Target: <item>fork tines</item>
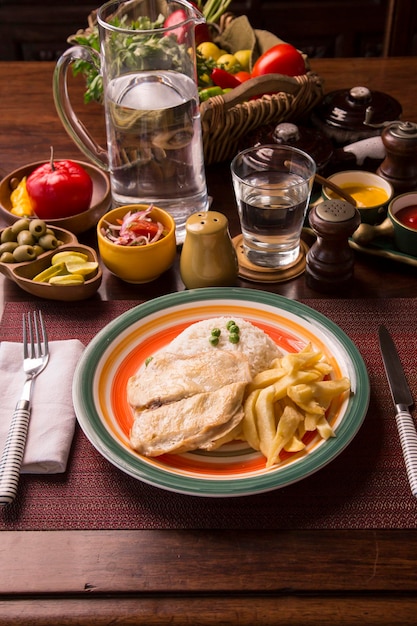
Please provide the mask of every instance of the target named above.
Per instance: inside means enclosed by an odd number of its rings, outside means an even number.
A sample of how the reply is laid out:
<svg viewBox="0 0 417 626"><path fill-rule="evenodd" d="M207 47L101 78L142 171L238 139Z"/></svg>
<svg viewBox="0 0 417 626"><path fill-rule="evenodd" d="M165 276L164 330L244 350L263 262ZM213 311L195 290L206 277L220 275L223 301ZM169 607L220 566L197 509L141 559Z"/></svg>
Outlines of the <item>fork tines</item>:
<svg viewBox="0 0 417 626"><path fill-rule="evenodd" d="M24 358L38 358L47 350L48 344L46 329L41 311L33 311L33 320L31 320L31 313L27 312L27 320L24 312L23 316L23 334ZM29 351L29 345L30 347L30 354ZM42 341L43 343L43 349L42 346Z"/></svg>

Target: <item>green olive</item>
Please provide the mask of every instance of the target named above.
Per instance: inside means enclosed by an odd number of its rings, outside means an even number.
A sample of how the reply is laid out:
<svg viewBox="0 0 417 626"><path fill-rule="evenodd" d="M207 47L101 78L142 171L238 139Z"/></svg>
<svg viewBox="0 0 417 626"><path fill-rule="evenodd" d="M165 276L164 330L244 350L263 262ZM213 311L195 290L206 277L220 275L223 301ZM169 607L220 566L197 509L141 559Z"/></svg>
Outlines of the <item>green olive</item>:
<svg viewBox="0 0 417 626"><path fill-rule="evenodd" d="M35 259L36 255L35 251L33 247L29 245L20 245L14 250L13 255L15 262L22 262L31 261Z"/></svg>
<svg viewBox="0 0 417 626"><path fill-rule="evenodd" d="M18 233L17 238L17 243L20 245L28 245L33 246L35 242L35 238L29 230L23 230Z"/></svg>
<svg viewBox="0 0 417 626"><path fill-rule="evenodd" d="M4 252L8 252L12 253L14 250L18 245L18 243L13 241L8 241L10 242L5 242L1 244L0 245L0 255L4 253Z"/></svg>
<svg viewBox="0 0 417 626"><path fill-rule="evenodd" d="M43 235L38 241L39 245L45 250L52 250L57 248L59 244L57 239L54 235L48 234Z"/></svg>
<svg viewBox="0 0 417 626"><path fill-rule="evenodd" d="M34 249L37 257L45 252L45 250L37 243L36 242L33 246Z"/></svg>
<svg viewBox="0 0 417 626"><path fill-rule="evenodd" d="M30 232L38 239L46 233L47 228L46 223L42 220L38 219L34 219L30 221L29 228Z"/></svg>
<svg viewBox="0 0 417 626"><path fill-rule="evenodd" d="M1 236L1 243L16 241L16 236L11 226L9 226L2 231Z"/></svg>
<svg viewBox="0 0 417 626"><path fill-rule="evenodd" d="M50 228L47 227L45 233L45 234L49 234L50 235L55 236L55 232Z"/></svg>
<svg viewBox="0 0 417 626"><path fill-rule="evenodd" d="M22 218L16 221L11 227L11 228L13 232L17 237L17 234L23 230L28 230L30 221L27 219Z"/></svg>
<svg viewBox="0 0 417 626"><path fill-rule="evenodd" d="M13 254L10 252L3 252L0 256L0 262L5 263L14 263L15 261Z"/></svg>

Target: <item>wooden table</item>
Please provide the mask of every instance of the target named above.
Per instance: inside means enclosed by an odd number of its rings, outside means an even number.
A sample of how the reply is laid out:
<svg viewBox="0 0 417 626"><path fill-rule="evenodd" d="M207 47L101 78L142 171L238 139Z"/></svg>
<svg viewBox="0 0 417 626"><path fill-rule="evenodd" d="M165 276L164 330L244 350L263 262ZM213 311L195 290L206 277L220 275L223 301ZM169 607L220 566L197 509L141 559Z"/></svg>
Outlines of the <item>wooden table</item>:
<svg viewBox="0 0 417 626"><path fill-rule="evenodd" d="M110 531L2 532L0 543L1 567L0 582L0 624L144 624L148 626L164 624L286 624L415 624L417 608L417 530L386 530L340 531L201 531L178 530ZM0 171L2 175L28 162L46 159L52 144L57 157L80 158L80 153L67 136L56 115L51 92L52 63L0 63ZM372 59L313 60L312 67L324 78L326 91L362 84L390 94L402 102L404 119L417 122L417 59ZM338 297L415 298L417 294L415 268L357 253L353 288L347 293L338 293ZM214 208L228 214L233 235L238 228L227 164L208 168L209 193L214 197ZM268 286L241 282L242 286L269 290L294 299L318 298L320 294L308 288L302 276L289 282ZM144 298L131 288L106 273L99 294L103 300ZM176 269L146 289L146 298L184 289ZM83 121L104 142L101 109L92 105L82 109ZM1 278L1 306L10 301L27 301L30 297L8 280ZM83 107L80 87L75 102ZM90 234L84 238L87 243L94 243L94 236Z"/></svg>

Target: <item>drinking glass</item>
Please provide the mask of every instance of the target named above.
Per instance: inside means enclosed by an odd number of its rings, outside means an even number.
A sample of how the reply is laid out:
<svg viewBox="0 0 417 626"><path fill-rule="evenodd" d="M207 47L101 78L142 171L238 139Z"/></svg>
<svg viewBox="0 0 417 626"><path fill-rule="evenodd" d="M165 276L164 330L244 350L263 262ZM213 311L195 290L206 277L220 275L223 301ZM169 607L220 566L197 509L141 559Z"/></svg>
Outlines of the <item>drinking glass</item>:
<svg viewBox="0 0 417 626"><path fill-rule="evenodd" d="M244 253L249 261L255 265L270 268L287 268L296 262L300 253L300 237L310 197L316 169L315 161L306 153L290 146L264 145L247 149L237 154L231 164L232 178L242 232Z"/></svg>

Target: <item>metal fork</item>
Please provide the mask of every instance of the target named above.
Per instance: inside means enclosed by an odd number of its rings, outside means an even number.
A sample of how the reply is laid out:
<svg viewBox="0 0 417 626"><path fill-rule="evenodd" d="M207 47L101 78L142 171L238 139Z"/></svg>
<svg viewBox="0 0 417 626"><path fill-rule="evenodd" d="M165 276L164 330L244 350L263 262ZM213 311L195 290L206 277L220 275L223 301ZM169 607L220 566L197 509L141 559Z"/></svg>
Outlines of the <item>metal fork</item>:
<svg viewBox="0 0 417 626"><path fill-rule="evenodd" d="M20 473L25 447L31 411L31 397L34 379L45 369L49 359L49 350L46 329L41 312L34 311L32 321L30 313L23 315L23 369L26 375L26 380L24 384L22 395L15 408L2 456L0 460L0 506L11 503L15 498L17 491Z"/></svg>

